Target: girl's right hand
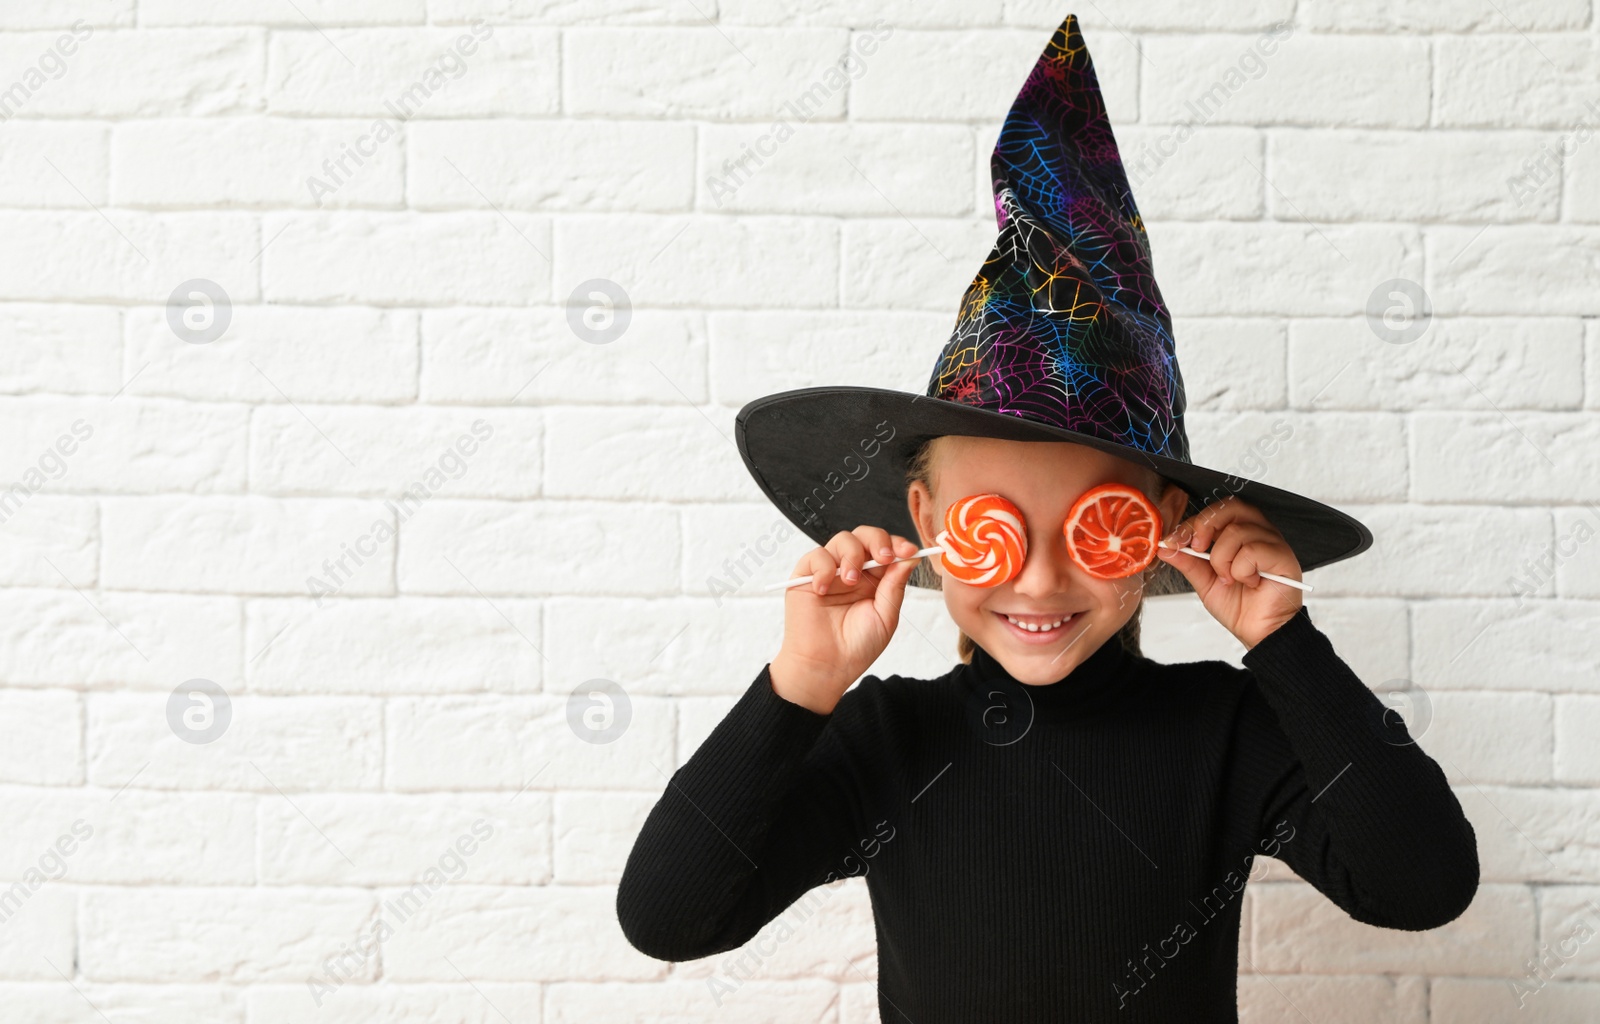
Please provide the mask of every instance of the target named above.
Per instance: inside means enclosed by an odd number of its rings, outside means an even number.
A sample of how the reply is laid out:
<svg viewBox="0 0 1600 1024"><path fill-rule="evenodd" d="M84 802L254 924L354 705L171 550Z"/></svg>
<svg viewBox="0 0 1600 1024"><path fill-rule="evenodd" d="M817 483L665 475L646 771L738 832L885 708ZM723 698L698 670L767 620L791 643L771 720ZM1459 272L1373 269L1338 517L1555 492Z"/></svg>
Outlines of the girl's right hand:
<svg viewBox="0 0 1600 1024"><path fill-rule="evenodd" d="M781 650L769 665L773 690L781 697L821 714L830 714L845 691L882 653L895 631L907 581L917 563L915 542L876 527L862 526L852 531L839 531L825 545L812 549L796 563L793 576L814 575L813 582L786 590L784 636ZM891 558L901 559L888 565L863 570L862 565L871 558L885 563Z"/></svg>

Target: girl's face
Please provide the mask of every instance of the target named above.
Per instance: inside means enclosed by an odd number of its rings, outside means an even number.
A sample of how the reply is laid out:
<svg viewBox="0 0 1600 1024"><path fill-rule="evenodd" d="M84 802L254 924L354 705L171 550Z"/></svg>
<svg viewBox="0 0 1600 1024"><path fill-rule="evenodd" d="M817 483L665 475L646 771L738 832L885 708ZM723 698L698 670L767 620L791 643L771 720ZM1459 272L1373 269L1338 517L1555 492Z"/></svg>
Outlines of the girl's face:
<svg viewBox="0 0 1600 1024"><path fill-rule="evenodd" d="M1106 580L1086 574L1069 556L1062 527L1074 501L1092 486L1113 482L1135 486L1158 503L1167 530L1181 520L1188 494L1146 468L1090 447L1066 442L1025 442L953 435L935 439L931 474L933 491L916 480L907 492L910 511L924 547L934 545L949 504L976 493L998 493L1016 505L1024 515L1028 550L1020 572L1000 586L975 587L950 577L937 554L929 560L941 577L947 609L958 626L1020 682L1039 686L1060 681L1105 642L1111 642L1139 605L1142 575ZM1051 631L1032 632L1012 624L1007 616L1040 625L1072 616Z"/></svg>

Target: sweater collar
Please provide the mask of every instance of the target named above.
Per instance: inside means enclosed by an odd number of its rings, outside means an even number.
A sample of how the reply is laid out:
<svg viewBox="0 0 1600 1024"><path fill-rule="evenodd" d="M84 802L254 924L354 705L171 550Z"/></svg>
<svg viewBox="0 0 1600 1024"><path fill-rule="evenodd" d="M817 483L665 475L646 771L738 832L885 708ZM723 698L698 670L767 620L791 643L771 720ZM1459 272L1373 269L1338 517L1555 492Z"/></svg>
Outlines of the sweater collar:
<svg viewBox="0 0 1600 1024"><path fill-rule="evenodd" d="M1081 713L1104 708L1126 690L1134 660L1114 634L1086 659L1058 681L1042 685L1021 684L984 648L976 645L969 668L975 680L982 685L1001 685L1016 692L1025 692L1034 707L1044 715Z"/></svg>

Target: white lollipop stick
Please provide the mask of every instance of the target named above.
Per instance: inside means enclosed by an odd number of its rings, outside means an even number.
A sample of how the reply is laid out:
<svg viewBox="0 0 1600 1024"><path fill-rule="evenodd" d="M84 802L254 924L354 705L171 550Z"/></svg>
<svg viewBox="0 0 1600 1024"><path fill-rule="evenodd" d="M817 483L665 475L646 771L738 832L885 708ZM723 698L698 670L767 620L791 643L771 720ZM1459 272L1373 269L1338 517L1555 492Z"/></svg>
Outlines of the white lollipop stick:
<svg viewBox="0 0 1600 1024"><path fill-rule="evenodd" d="M1311 591L1314 587L1301 581L1271 573L1258 571L1258 575L1263 578L1285 584L1305 592ZM1187 546L1175 549L1181 552L1199 557L1211 561L1210 553L1197 551ZM1157 546L1165 546L1160 541Z"/></svg>
<svg viewBox="0 0 1600 1024"><path fill-rule="evenodd" d="M769 591L788 588L811 582L817 577L813 574L777 583L766 585L762 590ZM943 549L936 545L919 550L912 558L918 558L933 554L940 553ZM881 563L874 559L863 564L863 569L878 567L889 563ZM901 561L897 557L891 561ZM842 566L837 572L842 570Z"/></svg>

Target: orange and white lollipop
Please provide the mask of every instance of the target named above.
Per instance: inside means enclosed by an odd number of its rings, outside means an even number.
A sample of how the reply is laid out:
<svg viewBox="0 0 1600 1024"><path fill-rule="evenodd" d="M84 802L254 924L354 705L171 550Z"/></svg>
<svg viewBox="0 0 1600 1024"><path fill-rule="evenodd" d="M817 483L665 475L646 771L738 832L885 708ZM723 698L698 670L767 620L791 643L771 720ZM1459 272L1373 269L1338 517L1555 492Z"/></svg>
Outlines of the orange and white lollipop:
<svg viewBox="0 0 1600 1024"><path fill-rule="evenodd" d="M945 529L936 536L936 543L942 548L941 561L946 571L958 581L976 587L996 587L1015 576L1022 566L1027 550L1025 522L1021 512L1014 504L997 494L986 493L967 497L950 504L945 513Z"/></svg>

